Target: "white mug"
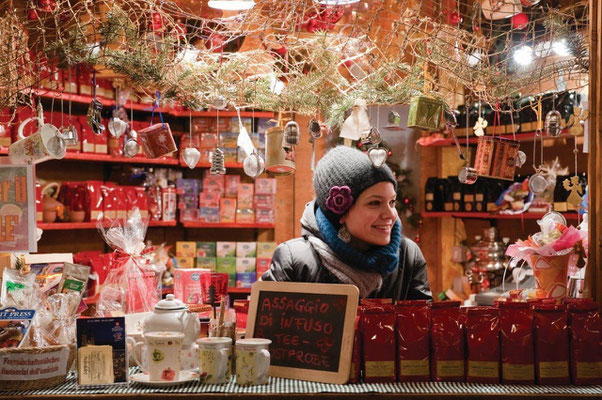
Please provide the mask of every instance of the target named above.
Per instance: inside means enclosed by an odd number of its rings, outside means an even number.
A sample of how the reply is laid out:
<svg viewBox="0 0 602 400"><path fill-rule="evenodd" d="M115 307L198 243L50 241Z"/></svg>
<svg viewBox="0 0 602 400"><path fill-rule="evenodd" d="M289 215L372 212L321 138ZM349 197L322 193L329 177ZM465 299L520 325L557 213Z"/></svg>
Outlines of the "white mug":
<svg viewBox="0 0 602 400"><path fill-rule="evenodd" d="M236 383L239 385L260 385L269 383L267 374L270 366L270 354L268 350L271 340L267 339L251 338L249 339L242 339L237 341L235 346L236 360Z"/></svg>
<svg viewBox="0 0 602 400"><path fill-rule="evenodd" d="M228 337L208 337L196 340L199 347L199 372L201 379L204 383L216 384L226 383L230 381L232 365L232 339Z"/></svg>
<svg viewBox="0 0 602 400"><path fill-rule="evenodd" d="M133 352L133 357L137 363L144 372L149 374L149 381L179 381L181 368L180 361L180 353L185 335L181 332L151 332L143 335L144 342L140 342L135 344Z"/></svg>
<svg viewBox="0 0 602 400"><path fill-rule="evenodd" d="M48 123L44 123L42 118L38 117L30 117L20 123L18 131L19 140L10 145L8 153L12 163L38 163L52 159L62 159L66 151L66 144L59 131L54 125ZM38 121L40 125L38 131L27 137L24 136L23 130L26 125L34 120Z"/></svg>

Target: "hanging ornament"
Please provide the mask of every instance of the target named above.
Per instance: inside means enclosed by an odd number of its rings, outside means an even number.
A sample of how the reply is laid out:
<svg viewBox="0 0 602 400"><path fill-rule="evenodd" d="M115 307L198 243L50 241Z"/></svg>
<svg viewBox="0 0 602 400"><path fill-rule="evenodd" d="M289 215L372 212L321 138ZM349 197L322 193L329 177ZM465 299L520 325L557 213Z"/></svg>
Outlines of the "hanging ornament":
<svg viewBox="0 0 602 400"><path fill-rule="evenodd" d="M224 110L227 108L228 104L226 98L220 95L216 95L212 100L210 106L216 110Z"/></svg>
<svg viewBox="0 0 602 400"><path fill-rule="evenodd" d="M38 0L37 3L37 7L40 11L47 12L52 12L56 8L56 4L55 0Z"/></svg>
<svg viewBox="0 0 602 400"><path fill-rule="evenodd" d="M474 184L477 180L478 176L477 170L473 168L468 166L464 166L460 171L458 175L458 179L462 184L466 184L470 185Z"/></svg>
<svg viewBox="0 0 602 400"><path fill-rule="evenodd" d="M564 179L563 184L564 189L570 192L570 193L567 199L567 203L571 205L577 210L582 201L583 188L582 187L579 176L575 175L568 179Z"/></svg>
<svg viewBox="0 0 602 400"><path fill-rule="evenodd" d="M360 139L360 143L363 145L377 145L381 143L382 142L382 138L380 133L377 127L372 126Z"/></svg>
<svg viewBox="0 0 602 400"><path fill-rule="evenodd" d="M511 17L511 25L513 29L521 30L527 27L529 23L529 18L527 14L523 12L521 12L516 14Z"/></svg>
<svg viewBox="0 0 602 400"><path fill-rule="evenodd" d="M535 195L540 195L545 192L548 185L548 182L545 176L537 169L536 173L529 178L528 183L529 190Z"/></svg>
<svg viewBox="0 0 602 400"><path fill-rule="evenodd" d="M264 169L265 163L263 159L257 152L253 152L244 159L243 164L243 171L250 177L254 179L258 177L263 173Z"/></svg>
<svg viewBox="0 0 602 400"><path fill-rule="evenodd" d="M473 128L473 130L476 136L484 136L485 132L485 128L486 129L488 125L488 121L482 117L479 116L475 125Z"/></svg>
<svg viewBox="0 0 602 400"><path fill-rule="evenodd" d="M79 140L77 130L75 126L71 125L69 126L65 126L61 128L59 135L64 141L66 146L75 146L79 144Z"/></svg>
<svg viewBox="0 0 602 400"><path fill-rule="evenodd" d="M407 128L416 128L431 131L438 131L440 128L442 112L446 107L443 101L425 96L416 96L411 99L408 114Z"/></svg>
<svg viewBox="0 0 602 400"><path fill-rule="evenodd" d="M386 126L385 125L385 129L393 131L402 131L403 129L401 126L401 117L398 112L392 110L388 112L387 122L388 122Z"/></svg>
<svg viewBox="0 0 602 400"><path fill-rule="evenodd" d="M28 10L27 15L27 19L31 21L35 21L39 19L39 16L37 10L33 8L32 8Z"/></svg>
<svg viewBox="0 0 602 400"><path fill-rule="evenodd" d="M345 144L350 145L350 141L355 141L360 139L362 133L370 129L370 121L366 109L368 108L365 100L359 98L356 99L352 108L351 114L343 123L339 137L346 139Z"/></svg>
<svg viewBox="0 0 602 400"><path fill-rule="evenodd" d="M376 145L368 150L368 155L374 167L379 168L381 168L385 163L387 159L388 155L388 151L384 148L380 148Z"/></svg>
<svg viewBox="0 0 602 400"><path fill-rule="evenodd" d="M584 127L585 121L589 115L589 111L578 107L573 107L573 114L569 118L567 124L568 128L568 132L573 136L580 136L584 134Z"/></svg>
<svg viewBox="0 0 602 400"><path fill-rule="evenodd" d="M193 147L188 147L183 150L183 152L182 157L187 166L191 169L194 169L197 165L200 159L201 155L200 151L197 149Z"/></svg>
<svg viewBox="0 0 602 400"><path fill-rule="evenodd" d="M124 155L131 158L137 155L140 151L140 147L138 143L138 134L134 129L130 129L130 130L124 143Z"/></svg>
<svg viewBox="0 0 602 400"><path fill-rule="evenodd" d="M226 173L225 162L224 154L222 150L218 148L211 152L211 160L210 175L223 175Z"/></svg>
<svg viewBox="0 0 602 400"><path fill-rule="evenodd" d="M101 118L101 113L103 105L99 100L95 99L90 103L88 108L87 115L87 121L89 125L93 130L96 135L100 135L106 129L102 123Z"/></svg>
<svg viewBox="0 0 602 400"><path fill-rule="evenodd" d="M526 162L527 158L526 154L524 152L519 150L517 153L516 161L515 163L518 168L522 167Z"/></svg>
<svg viewBox="0 0 602 400"><path fill-rule="evenodd" d="M317 120L313 119L311 119L308 126L308 130L312 138L316 139L321 137L322 135L322 128L320 124Z"/></svg>
<svg viewBox="0 0 602 400"><path fill-rule="evenodd" d="M555 137L559 136L562 132L562 117L560 113L556 110L552 110L547 113L545 120L545 130L547 135Z"/></svg>
<svg viewBox="0 0 602 400"><path fill-rule="evenodd" d="M459 26L462 22L463 21L462 17L459 12L455 11L447 13L447 23L450 25L455 26Z"/></svg>
<svg viewBox="0 0 602 400"><path fill-rule="evenodd" d="M284 132L284 136L286 145L291 146L295 146L299 144L300 140L300 129L298 123L294 121L290 121L285 125Z"/></svg>
<svg viewBox="0 0 602 400"><path fill-rule="evenodd" d="M118 138L122 136L125 132L127 128L127 122L122 120L118 117L115 117L109 121L108 125L108 129L111 134L116 138Z"/></svg>

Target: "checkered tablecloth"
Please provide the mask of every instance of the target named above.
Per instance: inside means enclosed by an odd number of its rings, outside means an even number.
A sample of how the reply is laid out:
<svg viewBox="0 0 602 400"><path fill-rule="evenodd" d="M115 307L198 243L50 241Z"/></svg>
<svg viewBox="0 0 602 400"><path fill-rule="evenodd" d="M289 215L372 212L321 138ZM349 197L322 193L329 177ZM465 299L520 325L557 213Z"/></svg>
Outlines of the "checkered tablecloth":
<svg viewBox="0 0 602 400"><path fill-rule="evenodd" d="M178 386L162 388L147 387L137 383L131 383L127 385L117 385L98 388L80 388L76 387L75 374L71 372L66 382L51 388L45 389L14 392L4 392L0 390L0 396L10 395L15 398L22 396L85 394L107 394L188 393L248 393L271 394L314 393L357 393L444 394L448 393L459 394L502 394L567 394L590 395L602 397L602 386L559 386L515 385L495 385L460 383L438 383L432 382L410 383L372 383L337 385L271 377L267 385L245 387L236 385L234 378L227 384L220 385L202 384L198 381L191 382Z"/></svg>

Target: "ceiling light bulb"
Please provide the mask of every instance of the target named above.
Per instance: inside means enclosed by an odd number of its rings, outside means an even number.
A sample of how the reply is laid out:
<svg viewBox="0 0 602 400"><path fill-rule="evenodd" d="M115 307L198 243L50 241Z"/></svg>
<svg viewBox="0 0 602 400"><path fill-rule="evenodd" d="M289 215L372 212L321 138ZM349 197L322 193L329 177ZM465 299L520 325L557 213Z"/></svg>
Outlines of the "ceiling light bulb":
<svg viewBox="0 0 602 400"><path fill-rule="evenodd" d="M552 44L552 49L558 56L565 57L570 55L570 51L568 47L567 46L566 41L567 40L563 39L558 41L554 41Z"/></svg>
<svg viewBox="0 0 602 400"><path fill-rule="evenodd" d="M525 45L516 49L513 54L513 58L516 63L522 66L526 66L531 64L533 60L533 51L531 47Z"/></svg>
<svg viewBox="0 0 602 400"><path fill-rule="evenodd" d="M474 51L473 53L468 56L468 63L470 67L474 67L475 66L481 62L483 58L483 54L482 53L478 51Z"/></svg>
<svg viewBox="0 0 602 400"><path fill-rule="evenodd" d="M255 5L255 2L252 0L210 0L207 5L211 8L230 11L240 11L252 9Z"/></svg>

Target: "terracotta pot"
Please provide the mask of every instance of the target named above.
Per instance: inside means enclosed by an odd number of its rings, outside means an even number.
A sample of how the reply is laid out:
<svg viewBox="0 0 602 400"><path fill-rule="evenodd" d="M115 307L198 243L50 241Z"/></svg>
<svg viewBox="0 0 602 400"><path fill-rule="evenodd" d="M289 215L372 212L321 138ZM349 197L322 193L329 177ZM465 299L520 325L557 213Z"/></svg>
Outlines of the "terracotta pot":
<svg viewBox="0 0 602 400"><path fill-rule="evenodd" d="M71 211L70 214L70 218L71 222L83 222L85 218L86 212L84 211Z"/></svg>

